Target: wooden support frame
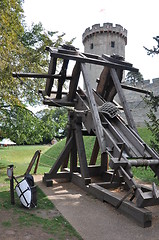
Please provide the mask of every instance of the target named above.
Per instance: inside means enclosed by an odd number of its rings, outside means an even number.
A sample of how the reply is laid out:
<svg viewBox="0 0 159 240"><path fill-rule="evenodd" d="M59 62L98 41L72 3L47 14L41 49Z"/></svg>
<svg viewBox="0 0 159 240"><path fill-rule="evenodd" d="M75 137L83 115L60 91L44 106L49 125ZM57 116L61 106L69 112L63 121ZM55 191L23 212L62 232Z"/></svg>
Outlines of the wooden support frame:
<svg viewBox="0 0 159 240"><path fill-rule="evenodd" d="M57 177L57 173L62 164L65 160L65 157L66 159L72 147L73 141L73 137L71 136L67 142L64 149L63 150L59 157L54 164L50 170L49 173L45 173L44 176L43 180L46 181L44 180L52 179Z"/></svg>
<svg viewBox="0 0 159 240"><path fill-rule="evenodd" d="M32 77L42 77L47 78L45 89L40 91L44 99L44 104L52 106L67 106L74 107L74 111L70 117L70 129L67 138L66 145L58 158L48 173L45 173L43 179L47 186L51 185L53 179L65 179L73 182L81 187L85 190L101 200L111 204L137 221L143 227L147 227L151 226L152 217L150 212L142 207L159 204L159 192L154 183L151 189L141 188L135 183L131 171L131 165L149 165L159 179L159 156L144 143L140 138L137 133L136 127L132 116L127 104L122 88L128 88L121 85L123 70L138 72L138 69L134 68L131 63L127 63L119 58L115 59L104 55L101 57L97 55L84 53L80 53L74 48L64 46L58 50L47 48L51 56L49 67L48 74L25 74L25 76ZM120 117L116 115L112 118L104 107L104 112L100 112L98 107L104 105L106 101L112 102L116 93L118 93L121 102L127 119L127 125ZM96 92L91 89L89 77L86 68L86 63L102 66L104 67L99 80ZM96 135L96 138L89 166L87 162L83 137L84 133L91 135ZM109 190L111 188L125 185L128 191L124 197L120 198ZM66 75L68 64L70 60L76 61L71 78ZM86 92L77 89L78 84L81 71L85 82ZM69 92L62 92L62 88L64 81L70 79ZM59 74L55 74L58 59L63 59L63 65ZM125 200L130 193L134 193L130 200L136 199L137 207L133 202ZM55 77L58 81L58 87L57 92L52 90ZM100 148L101 154L101 159L100 166L96 165L97 156ZM110 158L109 163L113 170L110 172L108 169L108 153ZM96 182L95 177L100 177L102 182ZM20 74L12 74L16 77L20 77ZM56 98L52 98L51 94L56 94ZM68 169L68 164L70 160L70 169ZM148 93L140 90L137 92ZM61 166L61 172L58 172L60 168ZM134 162L139 159L138 163ZM86 129L82 129L84 125ZM136 160L132 160L134 157Z"/></svg>
<svg viewBox="0 0 159 240"><path fill-rule="evenodd" d="M152 212L144 208L139 208L135 206L135 204L125 200L126 201L123 201L119 208L118 207L119 211L127 215L133 219L142 227L147 228L145 227L150 227L152 224ZM109 203L115 207L117 207L121 199L121 198L116 195L115 194L104 187L104 188L98 184L94 183L89 185L89 193L98 198L100 200Z"/></svg>

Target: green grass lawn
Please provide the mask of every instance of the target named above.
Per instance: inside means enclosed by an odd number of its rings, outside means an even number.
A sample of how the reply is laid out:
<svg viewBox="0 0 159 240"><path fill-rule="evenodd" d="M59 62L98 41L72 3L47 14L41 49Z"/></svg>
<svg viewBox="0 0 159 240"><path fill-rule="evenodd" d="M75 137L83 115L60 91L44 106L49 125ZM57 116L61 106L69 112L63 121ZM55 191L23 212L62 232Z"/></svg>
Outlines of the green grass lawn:
<svg viewBox="0 0 159 240"><path fill-rule="evenodd" d="M9 180L6 173L7 168L9 164L14 164L14 172L15 176L24 174L36 150L41 150L40 162L37 173L42 174L49 171L52 166L60 154L64 147L66 139L65 139L52 146L48 145L32 146L24 146L2 147L0 149L0 209L4 208L8 209L13 207L10 205L9 186ZM158 185L158 180L154 179L154 174L149 168L145 170L139 167L140 168L132 168L134 176L144 181L149 182L156 182ZM95 137L84 137L85 146L86 154L88 162L89 162L91 156L93 145L94 145ZM63 235L64 236L68 228L73 233L68 233L77 237L74 239L81 239L78 235L64 219L61 216L58 220L60 224L57 224L56 234L59 228L65 223L65 228ZM138 130L141 137L147 144L150 144L150 141L152 138L150 131L145 128L139 128ZM46 200L46 196L38 188L38 208L43 209L45 202L50 200ZM16 205L16 211L20 214L20 218L26 219L31 218L31 215L25 215L24 211L19 213L19 205ZM36 216L32 216L33 220L38 223L45 228L45 222L42 218L41 220ZM50 229L53 228L54 221L47 223L50 225ZM50 209L54 207L51 202L47 204ZM3 223L9 227L8 223ZM61 237L58 239L66 239ZM100 160L100 154L99 156L99 162ZM34 171L34 165L33 168Z"/></svg>
<svg viewBox="0 0 159 240"><path fill-rule="evenodd" d="M0 182L4 181L4 175L6 175L6 169L9 164L14 164L15 167L14 170L15 175L19 175L23 174L26 170L36 150L41 150L40 165L39 163L38 172L40 174L44 174L44 172L48 172L60 154L63 148L64 148L65 143L65 139L52 146L48 145L36 146L21 146L5 147L1 147L0 150L0 168L5 170L1 171L0 178ZM149 169L145 171L143 168L133 168L133 172L135 176L142 179L142 180L149 181L153 182L152 181L154 178L154 173ZM94 145L95 137L84 137L84 139L86 154L88 162L89 162L91 156L93 145ZM144 141L148 144L150 144L150 140L152 139L152 135L150 131L146 128L138 128L138 130L139 134ZM99 156L97 163L100 163L100 153ZM34 170L34 165L33 168Z"/></svg>
<svg viewBox="0 0 159 240"><path fill-rule="evenodd" d="M35 145L33 146L16 146L4 147L0 147L0 174L0 182L6 182L6 180L4 177L6 174L6 172L8 165L13 164L14 166L14 174L15 176L24 174L28 166L28 165L32 158L36 150L41 150L41 154L45 153L50 147L50 145ZM39 166L39 170L42 172L48 171L48 168L43 167ZM34 165L33 168L34 170Z"/></svg>
<svg viewBox="0 0 159 240"><path fill-rule="evenodd" d="M14 164L14 174L15 176L24 174L36 150L41 150L41 158L44 160L39 165L37 174L43 174L49 170L52 163L60 152L62 147L59 142L54 148L53 152L56 152L54 159L50 152L53 147L49 145L31 146L24 146L2 147L0 149L0 210L9 212L10 218L9 220L4 222L2 218L0 222L0 227L7 228L22 228L27 226L28 229L35 226L43 231L48 233L50 236L49 240L58 239L65 240L66 238L80 240L81 238L79 235L66 220L61 214L54 216L50 219L42 218L44 217L39 216L39 213L45 211L47 212L55 208L51 201L49 201L42 191L37 187L37 200L38 204L37 207L30 210L22 207L16 193L15 194L15 205L11 205L10 200L10 195L9 186L10 182L7 176L7 168L9 164ZM61 143L64 145L64 141ZM57 151L55 150L57 147ZM34 171L34 165L33 168Z"/></svg>

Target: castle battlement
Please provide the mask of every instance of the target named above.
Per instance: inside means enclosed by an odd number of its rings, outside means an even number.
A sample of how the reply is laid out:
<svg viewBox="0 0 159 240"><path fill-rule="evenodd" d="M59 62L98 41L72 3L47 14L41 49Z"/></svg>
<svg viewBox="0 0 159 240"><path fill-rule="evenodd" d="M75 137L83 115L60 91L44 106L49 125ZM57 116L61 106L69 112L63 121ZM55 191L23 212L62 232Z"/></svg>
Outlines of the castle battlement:
<svg viewBox="0 0 159 240"><path fill-rule="evenodd" d="M100 24L96 24L92 26L92 28L89 27L87 28L86 29L82 36L82 40L84 44L85 40L95 34L104 33L112 33L117 34L124 38L125 40L125 44L127 44L127 30L120 25L118 24L113 25L113 23L105 23L101 26Z"/></svg>

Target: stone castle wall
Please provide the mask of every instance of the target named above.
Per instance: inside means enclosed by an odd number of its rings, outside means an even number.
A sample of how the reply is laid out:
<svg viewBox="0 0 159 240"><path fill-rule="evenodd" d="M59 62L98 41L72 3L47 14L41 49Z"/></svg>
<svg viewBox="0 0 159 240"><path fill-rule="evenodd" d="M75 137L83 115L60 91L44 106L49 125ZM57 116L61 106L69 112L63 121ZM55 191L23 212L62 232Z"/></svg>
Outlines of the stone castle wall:
<svg viewBox="0 0 159 240"><path fill-rule="evenodd" d="M139 93L132 91L123 89L129 108L130 109L134 119L136 126L143 126L145 125L145 121L148 121L147 113L149 112L149 109L145 103L144 99L143 99L145 96L145 94ZM145 80L144 83L138 83L136 86L136 87L144 89L154 93L154 95L159 95L159 78L157 78L152 80L152 82L151 84L149 80ZM115 99L115 100L120 103L120 102L117 96ZM123 113L119 114L125 119L125 117ZM156 114L159 119L159 112L156 113ZM124 84L129 85L129 84L125 82Z"/></svg>

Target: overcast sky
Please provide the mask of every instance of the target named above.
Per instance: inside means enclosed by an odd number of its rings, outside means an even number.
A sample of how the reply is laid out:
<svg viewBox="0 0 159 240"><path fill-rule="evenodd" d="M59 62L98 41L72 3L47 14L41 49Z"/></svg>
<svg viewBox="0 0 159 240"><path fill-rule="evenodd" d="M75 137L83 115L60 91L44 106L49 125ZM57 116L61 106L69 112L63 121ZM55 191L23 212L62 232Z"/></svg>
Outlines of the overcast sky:
<svg viewBox="0 0 159 240"><path fill-rule="evenodd" d="M134 67L139 68L145 79L150 79L159 77L159 56L152 57L147 55L143 47L144 46L151 48L157 44L153 37L159 35L159 0L134 0L130 1L126 0L81 0L77 1L69 0L25 0L24 5L24 13L26 17L26 21L28 24L41 22L46 30L57 31L60 33L65 33L67 41L76 36L76 41L72 44L83 52L82 35L86 28L98 23L102 24L108 22L121 25L128 30L128 39L126 49L126 61L128 61L134 65Z"/></svg>

